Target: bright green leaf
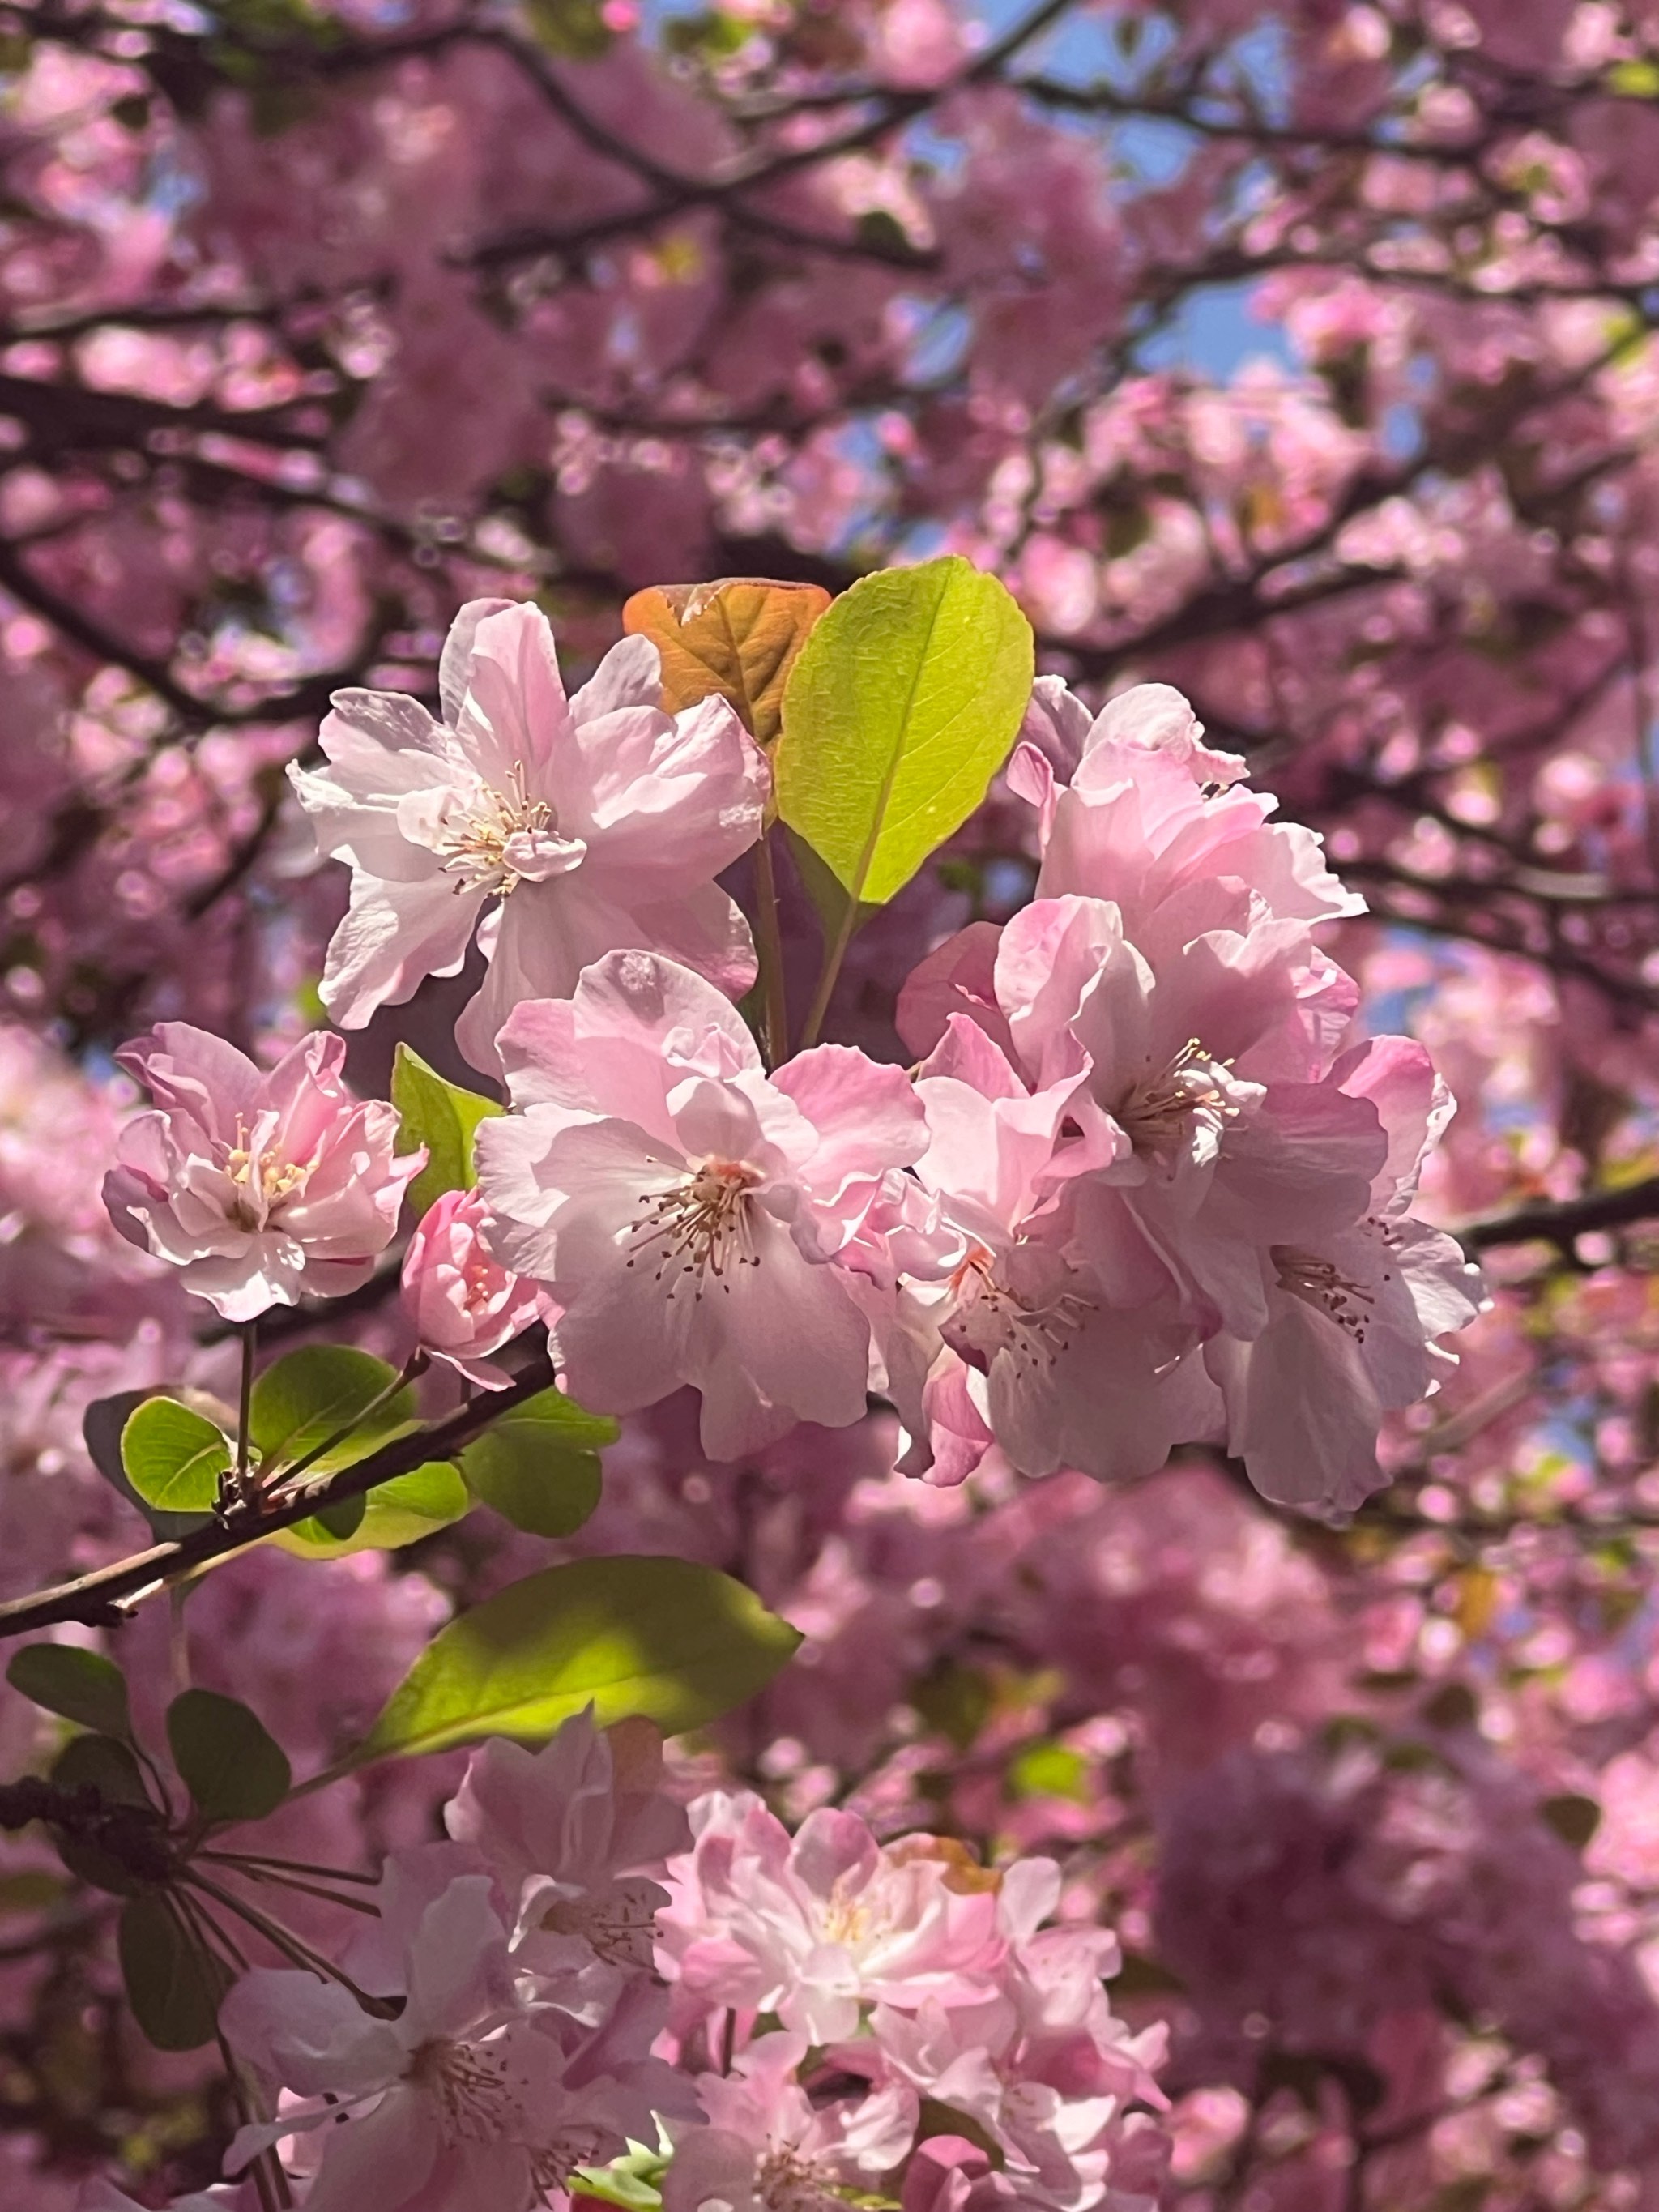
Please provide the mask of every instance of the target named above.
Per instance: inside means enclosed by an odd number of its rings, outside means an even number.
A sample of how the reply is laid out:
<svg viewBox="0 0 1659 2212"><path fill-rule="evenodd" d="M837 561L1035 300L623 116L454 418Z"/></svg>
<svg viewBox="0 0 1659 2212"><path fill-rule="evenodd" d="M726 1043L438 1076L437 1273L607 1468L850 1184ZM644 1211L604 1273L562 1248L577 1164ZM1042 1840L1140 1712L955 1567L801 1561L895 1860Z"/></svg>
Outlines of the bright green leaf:
<svg viewBox="0 0 1659 2212"><path fill-rule="evenodd" d="M459 1466L473 1493L521 1530L550 1537L568 1536L585 1522L599 1503L603 1477L596 1449L614 1441L619 1431L614 1419L589 1413L560 1391L549 1389L508 1412L460 1454Z"/></svg>
<svg viewBox="0 0 1659 2212"><path fill-rule="evenodd" d="M642 1714L671 1735L702 1724L747 1698L767 1682L799 1644L799 1633L765 1610L745 1586L712 1569L668 1557L623 1557L582 1560L550 1568L510 1586L450 1623L422 1654L349 1764L354 1766L381 1756L430 1753L494 1734L538 1742L591 1702L602 1724Z"/></svg>
<svg viewBox="0 0 1659 2212"><path fill-rule="evenodd" d="M137 2023L151 2043L163 2051L184 2051L197 2049L214 2039L219 2002L228 1982L223 1971L188 1929L177 1907L163 1895L152 1892L132 1897L122 1909L118 1934L118 1957L128 1997Z"/></svg>
<svg viewBox="0 0 1659 2212"><path fill-rule="evenodd" d="M191 1688L179 1694L168 1707L165 1723L173 1762L198 1812L210 1822L234 1822L264 1818L283 1802L292 1784L289 1759L255 1714L240 1701L205 1689Z"/></svg>
<svg viewBox="0 0 1659 2212"><path fill-rule="evenodd" d="M137 1390L109 1395L88 1404L82 1419L82 1437L95 1469L113 1489L147 1520L157 1540L172 1541L204 1526L210 1516L204 1513L173 1513L156 1510L139 1494L127 1474L122 1459L122 1436L128 1420L141 1404L161 1394L149 1390Z"/></svg>
<svg viewBox="0 0 1659 2212"><path fill-rule="evenodd" d="M401 1388L376 1407L375 1402L398 1379L392 1367L367 1352L340 1345L315 1345L289 1352L259 1376L253 1385L250 1418L251 1436L264 1468L302 1461L348 1424L356 1424L348 1436L310 1462L306 1472L321 1476L354 1464L416 1425L412 1392Z"/></svg>
<svg viewBox="0 0 1659 2212"><path fill-rule="evenodd" d="M100 1654L70 1645L43 1644L27 1646L15 1655L6 1670L6 1680L28 1700L86 1729L115 1738L130 1739L131 1730L127 1683L119 1668Z"/></svg>
<svg viewBox="0 0 1659 2212"><path fill-rule="evenodd" d="M473 1501L465 1482L451 1462L431 1462L380 1485L358 1499L348 1500L276 1534L271 1540L280 1547L310 1559L338 1557L371 1549L394 1550L420 1540L465 1515Z"/></svg>
<svg viewBox="0 0 1659 2212"><path fill-rule="evenodd" d="M782 733L772 757L779 816L816 852L849 899L865 904L885 904L977 806L1016 737L1031 690L1034 650L1030 624L1003 585L953 555L915 567L866 575L834 602L813 628L793 668L785 696Z"/></svg>
<svg viewBox="0 0 1659 2212"><path fill-rule="evenodd" d="M210 1511L217 1498L221 1479L232 1465L234 1447L216 1424L172 1398L159 1396L145 1400L130 1416L122 1432L121 1447L124 1468L137 1493L149 1504L172 1513Z"/></svg>
<svg viewBox="0 0 1659 2212"><path fill-rule="evenodd" d="M424 1144L429 1152L427 1164L409 1188L410 1202L417 1218L447 1192L471 1188L476 1180L473 1164L474 1139L480 1122L504 1112L501 1103L447 1082L405 1044L399 1042L395 1058L391 1094L400 1116L399 1144L405 1152Z"/></svg>

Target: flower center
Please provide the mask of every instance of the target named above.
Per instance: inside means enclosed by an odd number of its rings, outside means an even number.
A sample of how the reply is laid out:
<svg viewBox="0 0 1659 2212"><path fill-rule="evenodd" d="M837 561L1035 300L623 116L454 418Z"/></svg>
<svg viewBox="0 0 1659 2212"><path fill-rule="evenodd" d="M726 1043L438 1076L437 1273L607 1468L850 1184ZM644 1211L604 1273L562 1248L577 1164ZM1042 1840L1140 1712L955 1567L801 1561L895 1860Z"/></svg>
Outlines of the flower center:
<svg viewBox="0 0 1659 2212"><path fill-rule="evenodd" d="M444 871L457 877L457 892L493 891L506 898L525 878L549 872L538 864L545 858L546 848L556 840L554 811L548 801L529 799L525 765L515 761L506 793L482 789L471 812L447 831L436 848L443 857Z"/></svg>
<svg viewBox="0 0 1659 2212"><path fill-rule="evenodd" d="M647 1885L637 1885L632 1889L624 1882L598 1894L562 1899L552 1903L538 1923L544 1931L584 1938L600 1959L612 1964L648 1968L653 1964L656 1899L645 1893Z"/></svg>
<svg viewBox="0 0 1659 2212"><path fill-rule="evenodd" d="M1190 1145L1193 1123L1200 1115L1212 1131L1239 1110L1216 1080L1215 1072L1227 1066L1206 1052L1200 1040L1193 1037L1183 1045L1164 1070L1135 1085L1112 1111L1129 1137L1135 1153L1164 1160Z"/></svg>
<svg viewBox="0 0 1659 2212"><path fill-rule="evenodd" d="M656 1248L655 1281L669 1281L665 1296L673 1297L677 1280L688 1276L695 1282L694 1297L700 1301L710 1277L730 1294L729 1272L746 1265L758 1269L760 1256L752 1250L750 1194L763 1180L762 1171L745 1163L711 1157L704 1160L686 1180L655 1197L647 1193L638 1203L648 1210L629 1231L629 1268Z"/></svg>
<svg viewBox="0 0 1659 2212"><path fill-rule="evenodd" d="M1053 1368L1094 1309L1089 1301L1066 1291L1039 1303L1020 1296L999 1277L995 1256L982 1244L974 1245L950 1278L955 1308L940 1327L945 1340L969 1362L986 1369L997 1352L1006 1350L1017 1365L1031 1373Z"/></svg>
<svg viewBox="0 0 1659 2212"><path fill-rule="evenodd" d="M514 2105L503 2057L486 2047L435 2038L418 2046L412 2056L404 2077L430 2098L436 2110L440 2131L447 2146L469 2142L497 2140L508 2135Z"/></svg>
<svg viewBox="0 0 1659 2212"><path fill-rule="evenodd" d="M1326 1316L1352 1336L1357 1346L1364 1346L1376 1294L1342 1275L1334 1264L1292 1247L1271 1246L1270 1257L1277 1271L1278 1285Z"/></svg>
<svg viewBox="0 0 1659 2212"><path fill-rule="evenodd" d="M803 2159L793 2148L770 2150L757 2164L755 2192L771 2212L807 2212L807 2209L839 2196L836 2178L827 2169Z"/></svg>
<svg viewBox="0 0 1659 2212"><path fill-rule="evenodd" d="M228 1147L222 1164L236 1192L230 1208L230 1218L237 1226L249 1231L261 1230L287 1199L304 1190L310 1168L286 1159L276 1146L260 1146L239 1115L235 1145Z"/></svg>

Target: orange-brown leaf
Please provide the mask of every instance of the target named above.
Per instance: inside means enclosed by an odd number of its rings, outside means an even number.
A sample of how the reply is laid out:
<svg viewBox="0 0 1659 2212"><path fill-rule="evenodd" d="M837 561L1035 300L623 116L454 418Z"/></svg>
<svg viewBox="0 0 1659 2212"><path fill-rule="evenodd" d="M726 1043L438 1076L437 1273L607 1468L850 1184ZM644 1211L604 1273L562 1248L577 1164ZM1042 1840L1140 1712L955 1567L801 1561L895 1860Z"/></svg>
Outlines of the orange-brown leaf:
<svg viewBox="0 0 1659 2212"><path fill-rule="evenodd" d="M623 609L625 629L645 635L658 646L662 659L664 708L678 713L714 693L726 697L758 743L769 746L779 732L784 686L793 662L813 625L830 604L830 594L816 585L732 577L701 585L654 586L633 594Z"/></svg>

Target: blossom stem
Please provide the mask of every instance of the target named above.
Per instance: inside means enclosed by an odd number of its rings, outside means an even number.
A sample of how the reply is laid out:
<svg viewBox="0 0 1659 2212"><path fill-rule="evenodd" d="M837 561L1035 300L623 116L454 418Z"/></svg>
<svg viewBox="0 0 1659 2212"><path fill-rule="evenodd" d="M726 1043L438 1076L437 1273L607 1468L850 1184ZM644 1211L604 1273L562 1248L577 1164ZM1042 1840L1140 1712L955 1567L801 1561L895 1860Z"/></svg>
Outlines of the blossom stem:
<svg viewBox="0 0 1659 2212"><path fill-rule="evenodd" d="M849 896L833 939L826 942L824 959L800 1041L803 1050L817 1043L844 958L856 925L859 909L857 902Z"/></svg>
<svg viewBox="0 0 1659 2212"><path fill-rule="evenodd" d="M755 848L755 881L757 913L756 937L761 997L763 1050L769 1069L775 1067L789 1053L787 1006L775 873L769 831L763 832Z"/></svg>
<svg viewBox="0 0 1659 2212"><path fill-rule="evenodd" d="M222 1481L220 1504L222 1510L232 1502L246 1504L252 1501L249 1479L251 1411L258 1325L257 1319L243 1323L240 1331L241 1358L235 1471L233 1478Z"/></svg>

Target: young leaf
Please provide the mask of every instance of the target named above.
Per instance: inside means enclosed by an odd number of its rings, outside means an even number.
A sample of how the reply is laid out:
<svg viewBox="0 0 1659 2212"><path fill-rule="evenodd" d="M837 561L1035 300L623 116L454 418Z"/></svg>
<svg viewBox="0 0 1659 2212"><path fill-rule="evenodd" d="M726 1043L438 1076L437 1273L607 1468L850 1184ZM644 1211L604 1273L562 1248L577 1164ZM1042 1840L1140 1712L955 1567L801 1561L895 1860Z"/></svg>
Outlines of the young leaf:
<svg viewBox="0 0 1659 2212"><path fill-rule="evenodd" d="M908 568L884 571L863 578L830 605L796 660L785 692L782 733L772 756L779 817L818 854L849 901L868 905L885 904L979 805L1016 736L1032 688L1033 648L1030 626L1002 584L953 555Z"/></svg>
<svg viewBox="0 0 1659 2212"><path fill-rule="evenodd" d="M670 714L682 711L712 694L726 697L758 743L769 746L779 732L786 681L808 634L830 602L830 594L815 585L736 577L703 585L655 586L633 594L622 610L624 629L655 642L662 658L663 706Z"/></svg>
<svg viewBox="0 0 1659 2212"><path fill-rule="evenodd" d="M161 1396L145 1399L129 1417L121 1436L124 1468L136 1492L147 1504L171 1512L204 1512L214 1507L222 1478L232 1464L234 1447L216 1424L172 1398Z"/></svg>
<svg viewBox="0 0 1659 2212"><path fill-rule="evenodd" d="M82 1437L90 1459L101 1477L146 1519L158 1541L173 1541L205 1525L209 1514L161 1511L151 1506L139 1493L128 1476L122 1461L122 1436L127 1423L138 1407L159 1394L152 1390L137 1390L112 1395L89 1403L82 1418Z"/></svg>
<svg viewBox="0 0 1659 2212"><path fill-rule="evenodd" d="M453 1462L431 1462L374 1487L363 1497L349 1500L276 1534L270 1540L281 1547L307 1558L335 1558L370 1549L395 1550L420 1540L465 1515L473 1502L466 1483Z"/></svg>
<svg viewBox="0 0 1659 2212"><path fill-rule="evenodd" d="M664 1556L586 1559L553 1567L510 1586L450 1623L417 1659L363 1743L345 1764L352 1767L382 1756L434 1752L493 1734L538 1741L591 1702L601 1724L641 1714L671 1734L700 1725L745 1699L769 1680L802 1640L794 1629L766 1611L746 1587L710 1568Z"/></svg>
<svg viewBox="0 0 1659 2212"><path fill-rule="evenodd" d="M208 1690L191 1688L174 1698L167 1712L166 1727L173 1762L198 1814L211 1822L234 1822L264 1818L283 1802L292 1784L287 1757L253 1712L240 1701Z"/></svg>
<svg viewBox="0 0 1659 2212"><path fill-rule="evenodd" d="M448 1191L470 1188L474 1182L473 1143L481 1121L502 1114L501 1103L447 1081L401 1041L397 1047L392 1085L392 1101L400 1115L399 1144L405 1152L425 1144L428 1155L427 1164L409 1187L409 1200L416 1218Z"/></svg>
<svg viewBox="0 0 1659 2212"><path fill-rule="evenodd" d="M252 1395L249 1430L263 1465L291 1464L303 1458L349 1423L359 1423L349 1436L311 1462L307 1473L330 1474L353 1464L416 1425L412 1392L399 1389L370 1415L367 1409L396 1381L396 1371L385 1362L353 1347L316 1344L289 1352L256 1378Z"/></svg>
<svg viewBox="0 0 1659 2212"><path fill-rule="evenodd" d="M219 2003L227 1985L225 1973L187 1928L178 1910L164 1894L150 1892L132 1897L122 1909L118 1932L118 1953L128 1999L137 2023L152 2045L163 2051L188 2051L210 2042L215 2036Z"/></svg>
<svg viewBox="0 0 1659 2212"><path fill-rule="evenodd" d="M460 1454L459 1465L472 1493L521 1530L550 1537L565 1537L580 1528L599 1504L602 1477L596 1448L613 1442L619 1431L616 1421L586 1413L562 1393L550 1389L501 1417Z"/></svg>
<svg viewBox="0 0 1659 2212"><path fill-rule="evenodd" d="M109 1737L130 1740L131 1730L127 1683L119 1668L100 1654L69 1645L42 1644L24 1647L14 1656L5 1673L9 1684L30 1701L81 1726Z"/></svg>

